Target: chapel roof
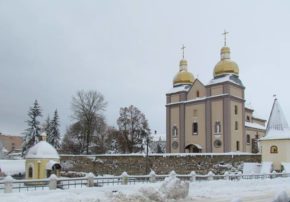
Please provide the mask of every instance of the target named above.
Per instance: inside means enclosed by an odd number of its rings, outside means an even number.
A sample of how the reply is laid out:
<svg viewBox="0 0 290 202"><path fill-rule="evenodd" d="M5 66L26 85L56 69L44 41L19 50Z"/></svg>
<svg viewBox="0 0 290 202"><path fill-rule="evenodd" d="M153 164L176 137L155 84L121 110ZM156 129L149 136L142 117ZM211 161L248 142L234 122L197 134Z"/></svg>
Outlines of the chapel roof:
<svg viewBox="0 0 290 202"><path fill-rule="evenodd" d="M28 159L59 159L59 156L56 150L52 145L47 142L43 140L43 141L38 142L38 143L30 148L25 158Z"/></svg>
<svg viewBox="0 0 290 202"><path fill-rule="evenodd" d="M261 138L261 140L280 139L290 139L290 129L288 125L287 121L285 117L282 109L279 103L277 98L275 98L270 115L267 126L266 133L265 137Z"/></svg>

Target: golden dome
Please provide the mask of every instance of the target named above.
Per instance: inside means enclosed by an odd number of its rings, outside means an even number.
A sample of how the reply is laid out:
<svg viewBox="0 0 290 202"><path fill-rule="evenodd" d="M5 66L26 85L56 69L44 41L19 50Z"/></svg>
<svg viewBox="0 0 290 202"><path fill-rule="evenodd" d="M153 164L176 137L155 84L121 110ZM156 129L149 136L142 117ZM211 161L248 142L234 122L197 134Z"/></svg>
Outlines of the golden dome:
<svg viewBox="0 0 290 202"><path fill-rule="evenodd" d="M180 62L180 69L179 71L175 76L173 80L173 85L176 86L184 84L192 84L194 80L194 78L193 74L187 71L187 61L184 59L183 58Z"/></svg>
<svg viewBox="0 0 290 202"><path fill-rule="evenodd" d="M221 59L216 65L214 69L214 77L226 74L233 74L238 75L239 73L239 68L237 64L234 61L230 60L230 48L228 47L223 47L221 50Z"/></svg>

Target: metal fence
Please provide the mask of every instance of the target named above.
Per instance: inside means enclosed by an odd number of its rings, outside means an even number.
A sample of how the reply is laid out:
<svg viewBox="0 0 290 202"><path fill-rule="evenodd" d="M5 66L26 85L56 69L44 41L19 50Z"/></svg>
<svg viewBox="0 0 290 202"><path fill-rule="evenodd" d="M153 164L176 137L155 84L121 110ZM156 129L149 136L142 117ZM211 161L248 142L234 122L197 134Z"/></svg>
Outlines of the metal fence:
<svg viewBox="0 0 290 202"><path fill-rule="evenodd" d="M123 184L123 185L130 184L143 183L147 183L159 181L163 181L167 177L172 175L177 177L182 180L187 181L191 181L222 180L237 180L266 179L270 179L280 177L290 177L290 173L281 173L259 174L250 174L246 175L239 173L229 173L227 172L223 175L216 175L210 171L207 175L197 175L194 171L187 175L177 174L173 171L167 175L156 175L153 170L150 174L146 175L129 175L125 172L120 176L95 176L91 173L85 177L71 178L58 178L54 175L49 178L44 179L22 180L16 180L9 176L1 180L0 181L0 193L4 193L17 192L38 190L61 189L70 189L86 187L96 187L111 186Z"/></svg>

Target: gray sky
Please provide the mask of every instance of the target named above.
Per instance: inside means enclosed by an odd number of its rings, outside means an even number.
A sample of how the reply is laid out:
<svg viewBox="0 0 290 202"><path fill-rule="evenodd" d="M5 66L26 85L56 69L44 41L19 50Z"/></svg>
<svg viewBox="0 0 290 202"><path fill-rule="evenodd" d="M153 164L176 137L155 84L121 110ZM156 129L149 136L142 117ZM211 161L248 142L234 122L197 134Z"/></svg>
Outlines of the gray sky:
<svg viewBox="0 0 290 202"><path fill-rule="evenodd" d="M0 0L0 132L12 134L23 132L26 127L27 111L36 98L43 109L44 119L48 114L52 115L54 110L58 109L61 120L62 133L71 124L71 98L79 90L97 90L103 94L109 103L105 114L108 125L116 125L120 107L135 105L147 116L151 129L165 134L165 94L172 86L172 80L178 69L182 44L186 45L185 56L189 63L189 70L206 85L212 78L213 68L219 60L219 53L223 43L222 33L225 29L230 32L228 39L232 59L239 65L241 79L246 87L246 98L261 118L268 118L273 100L273 93L277 95L288 121L290 121L289 84L290 52L290 1L245 0L235 1L179 1L134 0L130 1L71 1L48 0L44 1L14 1Z"/></svg>

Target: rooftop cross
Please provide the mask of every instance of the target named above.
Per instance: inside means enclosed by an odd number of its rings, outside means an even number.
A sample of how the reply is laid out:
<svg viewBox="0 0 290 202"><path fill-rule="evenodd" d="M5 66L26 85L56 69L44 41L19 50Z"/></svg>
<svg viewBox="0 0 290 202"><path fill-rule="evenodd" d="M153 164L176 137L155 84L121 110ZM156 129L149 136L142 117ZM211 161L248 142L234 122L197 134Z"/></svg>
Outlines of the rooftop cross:
<svg viewBox="0 0 290 202"><path fill-rule="evenodd" d="M224 46L226 46L226 35L230 33L228 32L225 30L224 29L224 33L222 33L224 36Z"/></svg>
<svg viewBox="0 0 290 202"><path fill-rule="evenodd" d="M187 48L183 45L181 49L182 49L183 53L183 56L182 54L184 60L184 49Z"/></svg>

